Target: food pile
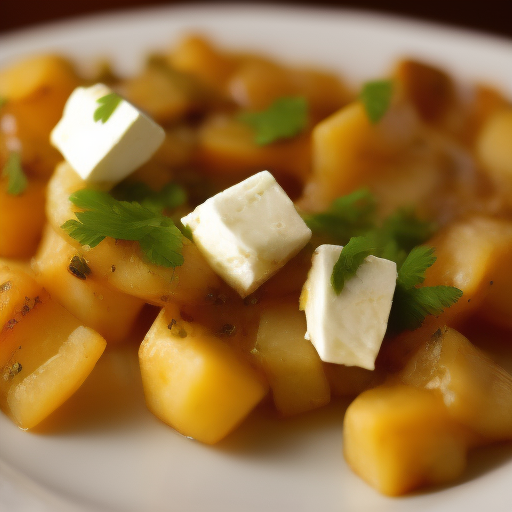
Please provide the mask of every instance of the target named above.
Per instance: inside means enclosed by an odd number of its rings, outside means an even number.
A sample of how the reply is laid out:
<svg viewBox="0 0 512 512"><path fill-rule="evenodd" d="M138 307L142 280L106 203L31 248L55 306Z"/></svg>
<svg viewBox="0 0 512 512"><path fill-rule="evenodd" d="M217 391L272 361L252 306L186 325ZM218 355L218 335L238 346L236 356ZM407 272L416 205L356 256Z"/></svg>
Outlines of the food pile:
<svg viewBox="0 0 512 512"><path fill-rule="evenodd" d="M512 376L504 369L512 360L498 361L490 347L512 340L512 103L490 85L459 86L446 72L428 63L403 58L388 74L353 89L334 73L307 67L290 67L260 55L227 52L198 36L188 36L167 52L150 55L139 75L121 79L104 63L93 77L81 77L67 59L53 55L36 56L13 64L0 72L0 408L23 430L42 423L82 385L105 350L120 350L150 317L150 329L138 340L140 369L147 406L158 418L186 436L211 445L223 439L260 404L272 404L279 416L289 417L324 406L339 397L354 397L343 422L344 457L356 473L385 495L400 495L424 485L453 481L463 473L469 449L512 438ZM472 340L475 331L486 333L484 339Z"/></svg>

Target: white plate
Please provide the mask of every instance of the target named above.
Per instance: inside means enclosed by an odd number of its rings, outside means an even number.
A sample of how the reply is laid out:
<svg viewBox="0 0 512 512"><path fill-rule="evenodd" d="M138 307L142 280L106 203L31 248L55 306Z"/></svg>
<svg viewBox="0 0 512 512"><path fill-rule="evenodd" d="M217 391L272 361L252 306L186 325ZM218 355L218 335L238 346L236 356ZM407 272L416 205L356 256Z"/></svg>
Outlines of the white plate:
<svg viewBox="0 0 512 512"><path fill-rule="evenodd" d="M95 390L95 374L58 415L66 417L59 428L37 433L21 432L0 413L0 511L27 511L210 512L344 511L349 512L378 511L497 512L512 510L512 447L508 444L477 453L464 479L454 486L398 499L382 497L351 473L341 456L341 425L343 408L338 404L304 417L277 423L264 414L257 414L219 446L211 448L181 437L152 417L144 407L134 359L131 373L124 371L115 354L104 359L95 373L112 372L114 392ZM493 83L512 94L512 42L500 39L411 21L348 11L305 10L249 6L164 8L93 17L20 32L0 37L0 67L21 55L53 49L76 58L85 66L99 56L111 56L122 73L136 72L148 50L166 47L192 29L207 34L222 46L258 50L297 63L312 63L340 70L353 81L380 76L398 56L408 54L439 63L462 79L478 79ZM101 413L90 417L81 405L96 394ZM127 400L131 389L135 398Z"/></svg>

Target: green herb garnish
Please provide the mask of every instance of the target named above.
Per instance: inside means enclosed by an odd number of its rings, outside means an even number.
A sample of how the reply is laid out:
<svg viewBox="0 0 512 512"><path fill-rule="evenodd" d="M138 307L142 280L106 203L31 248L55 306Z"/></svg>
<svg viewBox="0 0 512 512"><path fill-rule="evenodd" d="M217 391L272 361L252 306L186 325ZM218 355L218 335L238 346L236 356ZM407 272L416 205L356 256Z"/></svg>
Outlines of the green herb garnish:
<svg viewBox="0 0 512 512"><path fill-rule="evenodd" d="M410 208L400 208L379 223L377 216L377 201L371 192L366 189L360 189L348 195L338 198L332 202L327 211L321 213L303 215L304 220L313 233L327 243L345 246L352 237L359 236L372 237L378 250L378 256L401 264L412 248L423 243L433 235L436 229L435 225L431 222L420 219Z"/></svg>
<svg viewBox="0 0 512 512"><path fill-rule="evenodd" d="M0 96L0 108L2 108L7 102L8 101L7 98Z"/></svg>
<svg viewBox="0 0 512 512"><path fill-rule="evenodd" d="M336 294L340 294L344 286L345 282L356 274L357 270L367 256L374 254L377 250L375 240L370 237L353 237L344 247L333 269L331 277L331 284Z"/></svg>
<svg viewBox="0 0 512 512"><path fill-rule="evenodd" d="M146 184L142 182L121 182L110 192L116 199L130 202L137 201L145 207L160 212L164 210L172 210L186 203L187 199L187 194L184 188L177 184L172 182L167 184L159 191L155 191Z"/></svg>
<svg viewBox="0 0 512 512"><path fill-rule="evenodd" d="M331 284L336 294L341 293L346 281L355 275L359 267L367 256L371 255L397 262L398 274L397 283L389 323L391 331L398 332L419 327L427 315L438 314L455 303L463 293L459 289L447 286L417 287L424 282L426 270L435 262L434 249L420 246L434 234L436 227L433 223L418 218L411 209L401 208L380 222L376 218L377 205L374 196L365 188L348 195L336 199L325 213L304 216L304 219L315 235L326 236L330 243L344 246L331 274Z"/></svg>
<svg viewBox="0 0 512 512"><path fill-rule="evenodd" d="M368 117L373 124L377 124L387 111L390 105L393 94L393 82L390 80L378 80L365 83L362 88L360 95L360 99L365 107Z"/></svg>
<svg viewBox="0 0 512 512"><path fill-rule="evenodd" d="M75 205L84 211L74 213L78 220L68 220L61 227L74 239L82 245L94 247L107 237L124 240L137 241L142 251L151 263L167 267L174 267L182 265L184 260L181 253L182 243L182 236L180 231L169 218L136 202L118 201L107 193L88 189L83 189L72 194L69 199Z"/></svg>
<svg viewBox="0 0 512 512"><path fill-rule="evenodd" d="M74 276L81 280L86 280L89 275L91 274L91 270L84 258L78 255L74 255L71 260L68 266L68 271Z"/></svg>
<svg viewBox="0 0 512 512"><path fill-rule="evenodd" d="M345 245L351 237L360 235L375 227L376 200L368 189L360 189L348 195L335 199L326 212L316 214L304 215L304 220L308 226L316 235L327 236L335 243L341 245Z"/></svg>
<svg viewBox="0 0 512 512"><path fill-rule="evenodd" d="M266 145L279 140L294 137L304 130L308 122L308 103L305 97L283 97L274 101L268 109L258 112L244 112L238 115L239 120L251 126L256 131L255 140L256 144L261 145Z"/></svg>
<svg viewBox="0 0 512 512"><path fill-rule="evenodd" d="M99 105L94 113L94 121L96 122L100 121L104 124L111 116L123 99L116 93L112 92L98 99L97 102Z"/></svg>
<svg viewBox="0 0 512 512"><path fill-rule="evenodd" d="M5 165L2 172L2 176L8 179L7 193L11 195L19 195L24 192L28 185L28 181L21 164L21 158L19 152L11 152Z"/></svg>
<svg viewBox="0 0 512 512"><path fill-rule="evenodd" d="M417 247L411 251L398 271L397 285L393 299L393 303L388 324L388 330L395 332L400 332L404 330L413 330L421 326L426 316L431 315L439 315L447 308L456 303L463 293L460 289L449 286L416 287L424 282L426 270L436 262L433 248L425 247Z"/></svg>

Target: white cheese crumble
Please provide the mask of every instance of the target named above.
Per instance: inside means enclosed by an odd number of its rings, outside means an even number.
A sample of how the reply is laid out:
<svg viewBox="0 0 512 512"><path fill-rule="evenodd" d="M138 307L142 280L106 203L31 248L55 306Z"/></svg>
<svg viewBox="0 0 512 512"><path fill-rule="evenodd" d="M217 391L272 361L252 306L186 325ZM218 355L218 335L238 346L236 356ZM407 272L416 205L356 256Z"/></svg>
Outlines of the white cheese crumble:
<svg viewBox="0 0 512 512"><path fill-rule="evenodd" d="M311 237L311 232L295 209L293 203L268 171L263 171L243 181L212 197L196 208L193 212L181 219L183 224L191 229L194 241L215 272L219 275L243 297L251 293L270 277L305 246Z"/></svg>
<svg viewBox="0 0 512 512"><path fill-rule="evenodd" d="M331 285L332 272L342 250L342 246L324 245L317 248L313 256L311 269L301 295L301 309L305 310L307 322L307 332L305 337L312 342L323 361L350 366L358 366L371 370L375 369L375 361L385 334L397 277L397 270L395 262L368 255L354 276L345 282L343 290L337 295Z"/></svg>
<svg viewBox="0 0 512 512"><path fill-rule="evenodd" d="M50 139L52 143L82 178L90 182L104 182L113 184L122 180L149 159L163 142L165 137L165 131L151 119L123 98L105 122L94 120L94 114L99 106L97 100L113 92L110 88L103 84L97 84L87 88L81 87L76 88L67 100L62 117L51 133Z"/></svg>

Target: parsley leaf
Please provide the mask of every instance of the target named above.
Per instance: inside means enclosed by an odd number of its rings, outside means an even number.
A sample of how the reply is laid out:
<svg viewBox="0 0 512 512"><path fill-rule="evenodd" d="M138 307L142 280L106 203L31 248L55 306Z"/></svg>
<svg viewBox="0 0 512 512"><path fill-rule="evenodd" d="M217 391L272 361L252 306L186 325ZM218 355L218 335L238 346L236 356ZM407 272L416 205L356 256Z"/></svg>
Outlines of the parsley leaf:
<svg viewBox="0 0 512 512"><path fill-rule="evenodd" d="M422 246L413 248L399 269L397 281L399 285L406 289L409 289L424 282L426 270L433 265L437 258L433 254L435 250L433 248Z"/></svg>
<svg viewBox="0 0 512 512"><path fill-rule="evenodd" d="M19 152L11 152L5 165L2 172L2 176L8 178L7 193L11 195L19 195L24 192L28 185L28 181L21 164L21 158Z"/></svg>
<svg viewBox="0 0 512 512"><path fill-rule="evenodd" d="M401 332L405 330L415 330L421 326L425 318L429 315L439 315L447 308L456 303L462 295L462 291L454 287L446 286L421 287L417 288L405 289L398 284L393 299L393 303L388 323L388 331L395 333Z"/></svg>
<svg viewBox="0 0 512 512"><path fill-rule="evenodd" d="M357 270L367 256L372 255L394 261L398 269L397 285L395 290L388 328L392 332L400 332L406 329L417 329L428 315L442 313L444 309L454 304L463 295L459 289L447 286L416 287L424 282L426 270L435 263L434 248L419 246L433 235L436 228L435 224L418 218L411 209L402 208L390 215L379 225L376 219L376 199L367 189L362 189L335 200L326 212L313 215L305 215L304 220L316 235L327 235L333 243L344 246L331 274L331 284L336 294L340 294L346 281L356 274Z"/></svg>
<svg viewBox="0 0 512 512"><path fill-rule="evenodd" d="M356 274L357 270L367 256L375 253L377 249L375 240L371 237L353 237L343 248L337 261L334 266L331 278L331 284L336 294L340 294L344 286L345 282Z"/></svg>
<svg viewBox="0 0 512 512"><path fill-rule="evenodd" d="M411 208L400 208L385 219L381 228L387 238L395 240L398 246L407 252L426 241L434 234L437 229L436 224L430 221L423 220L418 217Z"/></svg>
<svg viewBox="0 0 512 512"><path fill-rule="evenodd" d="M118 201L107 193L83 188L70 196L70 201L83 210L75 213L77 220L68 220L61 227L73 238L83 245L96 246L106 237L125 240L138 241L142 251L151 263L168 267L180 266L184 261L181 253L182 243L182 235L171 219L162 215L153 209L148 208L136 202Z"/></svg>
<svg viewBox="0 0 512 512"><path fill-rule="evenodd" d="M433 248L425 247L416 247L409 254L398 271L397 285L393 299L393 303L388 324L388 330L395 332L400 332L404 330L413 330L421 326L426 316L431 315L439 315L447 308L456 303L462 295L462 291L455 287L445 286L415 287L424 282L426 270L436 262Z"/></svg>
<svg viewBox="0 0 512 512"><path fill-rule="evenodd" d="M303 131L307 124L308 120L308 103L306 97L283 97L274 101L268 109L258 112L243 112L238 115L239 120L251 126L256 131L255 142L259 145L266 145L281 139L293 137Z"/></svg>
<svg viewBox="0 0 512 512"><path fill-rule="evenodd" d="M340 197L334 200L327 211L322 213L306 215L303 216L304 220L308 226L315 234L327 236L340 245L345 245L351 237L360 235L373 228L375 224L376 200L369 190L365 189L360 189L348 195Z"/></svg>
<svg viewBox="0 0 512 512"><path fill-rule="evenodd" d="M376 124L386 113L390 105L393 93L393 84L391 80L379 80L367 82L363 86L360 95L360 99L364 106L371 123Z"/></svg>
<svg viewBox="0 0 512 512"><path fill-rule="evenodd" d="M93 117L95 122L101 121L104 124L111 116L121 102L123 98L116 93L112 92L98 99L97 102L99 105L95 111Z"/></svg>
<svg viewBox="0 0 512 512"><path fill-rule="evenodd" d="M131 202L135 201L140 203L147 208L157 211L170 210L177 208L187 202L187 194L184 188L173 182L168 183L159 191L154 191L146 184L142 182L121 182L110 192L116 199Z"/></svg>

